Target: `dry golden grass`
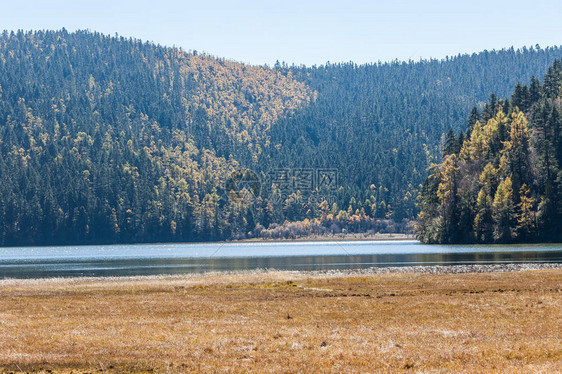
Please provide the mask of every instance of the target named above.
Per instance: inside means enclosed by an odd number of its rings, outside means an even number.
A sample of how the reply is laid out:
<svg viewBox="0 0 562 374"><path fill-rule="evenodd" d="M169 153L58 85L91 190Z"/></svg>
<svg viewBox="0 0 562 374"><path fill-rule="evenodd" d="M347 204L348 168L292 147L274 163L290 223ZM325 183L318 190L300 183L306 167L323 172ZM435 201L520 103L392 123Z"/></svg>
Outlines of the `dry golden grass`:
<svg viewBox="0 0 562 374"><path fill-rule="evenodd" d="M543 270L505 273L427 275L423 274L379 274L355 276L329 276L282 272L251 274L129 279L13 280L0 281L0 371L61 372L328 372L562 372L562 270Z"/></svg>

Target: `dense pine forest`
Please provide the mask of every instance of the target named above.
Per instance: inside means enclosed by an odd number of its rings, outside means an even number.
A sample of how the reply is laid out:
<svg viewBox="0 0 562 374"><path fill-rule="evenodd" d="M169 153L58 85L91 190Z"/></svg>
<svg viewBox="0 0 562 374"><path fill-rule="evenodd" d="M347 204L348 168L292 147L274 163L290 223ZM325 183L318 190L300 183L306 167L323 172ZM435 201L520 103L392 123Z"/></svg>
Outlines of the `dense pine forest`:
<svg viewBox="0 0 562 374"><path fill-rule="evenodd" d="M433 166L431 174L424 183L421 198L422 209L418 223L418 235L422 241L430 243L484 243L541 242L562 241L562 155L562 60L557 60L548 70L542 82L533 77L528 85L517 84L510 99L498 100L494 94L481 112L475 108L471 114L466 131L456 135L452 130L447 133L442 163Z"/></svg>
<svg viewBox="0 0 562 374"><path fill-rule="evenodd" d="M516 84L544 74L562 52L560 48L507 49L438 60L365 64L342 63L317 66L252 66L181 49L85 31L70 33L64 31L4 32L0 37L0 245L25 245L214 240L250 237L291 237L315 233L404 231L418 212L416 197L431 165L439 156L445 142L444 163L435 168L423 188L421 238L432 242L538 240L555 228L546 218L556 221L556 200L560 193L558 129L560 106L557 66L551 67L542 84L535 78L528 87ZM488 136L493 147L476 162L461 161L473 137ZM527 128L529 146L525 165L513 166L522 146L510 137L512 128ZM482 207L482 214L471 211L451 224L449 219L461 214L447 212L457 201ZM491 91L504 98L518 85L512 100L486 102ZM491 180L473 196L481 170ZM461 183L464 167L470 167L471 188ZM466 133L457 136L474 106ZM476 216L479 228L469 238L460 234L473 231ZM447 180L451 162L455 181ZM504 203L509 214L496 212Z"/></svg>

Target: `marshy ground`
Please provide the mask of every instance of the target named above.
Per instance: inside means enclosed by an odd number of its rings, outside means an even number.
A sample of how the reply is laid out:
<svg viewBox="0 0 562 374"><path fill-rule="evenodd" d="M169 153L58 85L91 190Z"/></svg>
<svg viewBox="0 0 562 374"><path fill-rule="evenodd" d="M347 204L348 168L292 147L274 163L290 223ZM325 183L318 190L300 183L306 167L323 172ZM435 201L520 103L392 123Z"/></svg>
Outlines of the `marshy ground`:
<svg viewBox="0 0 562 374"><path fill-rule="evenodd" d="M86 279L0 280L0 372L173 372L360 372L562 372L562 269L502 272L460 273L443 272L432 274L411 272L395 273L319 274L288 272L263 272L165 277Z"/></svg>

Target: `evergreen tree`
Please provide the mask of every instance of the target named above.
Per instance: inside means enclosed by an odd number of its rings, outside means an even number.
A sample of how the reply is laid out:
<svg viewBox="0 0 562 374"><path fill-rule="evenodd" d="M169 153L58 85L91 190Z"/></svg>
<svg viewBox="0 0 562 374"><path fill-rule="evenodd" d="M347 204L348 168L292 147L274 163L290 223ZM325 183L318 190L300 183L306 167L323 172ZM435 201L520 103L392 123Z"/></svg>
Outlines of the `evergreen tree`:
<svg viewBox="0 0 562 374"><path fill-rule="evenodd" d="M474 222L474 229L476 242L487 243L491 242L493 238L492 205L491 197L482 189L481 189L478 195L476 207L476 216Z"/></svg>
<svg viewBox="0 0 562 374"><path fill-rule="evenodd" d="M493 210L492 216L494 224L494 241L502 243L511 242L513 238L514 212L512 183L510 177L507 177L499 184L495 194L492 206Z"/></svg>
<svg viewBox="0 0 562 374"><path fill-rule="evenodd" d="M526 184L523 184L519 191L520 201L517 207L517 219L516 232L518 240L525 242L531 241L535 239L536 231L536 217L534 207L534 199L530 195L530 191Z"/></svg>

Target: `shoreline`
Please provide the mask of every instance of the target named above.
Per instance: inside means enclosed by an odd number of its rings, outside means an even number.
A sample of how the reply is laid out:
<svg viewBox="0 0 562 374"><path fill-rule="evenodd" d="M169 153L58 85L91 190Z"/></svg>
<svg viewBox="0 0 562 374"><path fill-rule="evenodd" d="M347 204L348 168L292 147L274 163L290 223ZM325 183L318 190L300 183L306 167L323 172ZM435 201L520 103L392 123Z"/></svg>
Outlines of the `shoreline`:
<svg viewBox="0 0 562 374"><path fill-rule="evenodd" d="M179 281L183 280L203 282L207 279L215 280L236 278L243 279L247 277L259 280L260 277L266 278L272 276L279 278L287 277L312 278L337 277L342 278L358 276L381 275L385 274L420 275L426 274L433 275L464 274L487 274L546 270L562 270L562 263L507 263L505 264L469 264L447 265L424 265L381 267L374 267L358 269L342 269L310 271L292 270L262 269L231 271L212 271L201 273L169 274L128 276L102 276L98 277L92 276L29 278L6 278L0 279L0 286L16 283L52 283L111 282L144 281Z"/></svg>
<svg viewBox="0 0 562 374"><path fill-rule="evenodd" d="M378 234L367 236L363 236L366 234L346 234L343 236L329 235L331 236L309 236L297 238L254 238L214 241L158 242L113 243L90 243L68 244L28 245L18 245L0 246L0 249L7 248L53 247L73 247L96 246L106 246L153 245L189 245L212 244L247 243L252 243L293 242L316 242L339 241L373 241L404 240L417 240L415 234L410 234L390 233L388 234Z"/></svg>
<svg viewBox="0 0 562 374"><path fill-rule="evenodd" d="M272 242L317 242L340 241L368 241L411 240L416 240L416 234L407 234L391 233L389 234L381 234L361 236L365 234L349 234L341 236L335 235L325 236L327 235L317 236L310 236L295 238L252 238L236 240L225 241L225 243L242 243L249 242L247 243ZM215 242L219 244L224 242Z"/></svg>

